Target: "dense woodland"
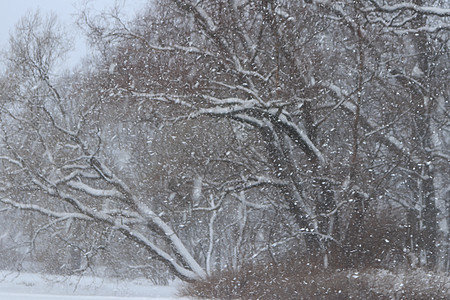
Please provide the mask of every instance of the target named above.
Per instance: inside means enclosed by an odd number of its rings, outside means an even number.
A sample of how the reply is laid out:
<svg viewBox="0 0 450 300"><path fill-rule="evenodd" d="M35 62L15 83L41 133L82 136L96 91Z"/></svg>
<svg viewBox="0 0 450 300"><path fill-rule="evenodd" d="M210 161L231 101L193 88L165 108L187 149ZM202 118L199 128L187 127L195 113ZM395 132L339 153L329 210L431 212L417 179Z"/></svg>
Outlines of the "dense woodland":
<svg viewBox="0 0 450 300"><path fill-rule="evenodd" d="M80 11L78 23L92 46L92 54L73 70L61 72L59 68L71 43L54 16L33 13L23 17L11 35L9 48L3 51L4 68L0 77L0 268L67 274L89 272L129 277L145 275L159 282L175 276L185 280L199 280L222 270L237 270L247 265L273 265L292 260L334 269L357 268L421 268L437 272L449 272L450 152L449 28L450 8L448 1L268 0L162 0L153 2L133 20L123 19L118 8L94 16L88 10Z"/></svg>

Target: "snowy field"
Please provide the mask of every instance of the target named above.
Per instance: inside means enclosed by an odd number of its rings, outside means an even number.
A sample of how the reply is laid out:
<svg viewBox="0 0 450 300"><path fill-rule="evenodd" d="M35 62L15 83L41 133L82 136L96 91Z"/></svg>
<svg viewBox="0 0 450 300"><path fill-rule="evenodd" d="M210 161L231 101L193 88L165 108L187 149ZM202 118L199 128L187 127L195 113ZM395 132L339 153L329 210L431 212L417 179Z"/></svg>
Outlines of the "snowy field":
<svg viewBox="0 0 450 300"><path fill-rule="evenodd" d="M115 279L106 279L86 276L82 277L64 277L49 275L10 272L0 271L0 300L42 300L46 299L77 300L120 300L124 299L129 300L184 299L176 297L177 287L180 283L175 282L168 286L156 286L146 279L139 279L126 281Z"/></svg>

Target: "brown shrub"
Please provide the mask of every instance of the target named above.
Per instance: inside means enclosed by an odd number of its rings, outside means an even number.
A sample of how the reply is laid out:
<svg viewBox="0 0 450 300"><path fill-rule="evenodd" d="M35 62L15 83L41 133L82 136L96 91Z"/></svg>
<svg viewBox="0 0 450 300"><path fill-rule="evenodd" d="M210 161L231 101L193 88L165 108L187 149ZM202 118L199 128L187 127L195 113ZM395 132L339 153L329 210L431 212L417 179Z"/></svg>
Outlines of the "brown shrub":
<svg viewBox="0 0 450 300"><path fill-rule="evenodd" d="M225 271L215 274L204 281L194 282L185 285L180 292L180 296L213 299L358 299L445 299L450 291L450 282L448 277L429 274L422 271L413 271L416 273L396 274L385 270L369 269L359 272L348 270L324 270L315 266L291 261L282 264L261 266L247 266L238 271Z"/></svg>
<svg viewBox="0 0 450 300"><path fill-rule="evenodd" d="M363 282L348 279L348 272L340 271L336 271L331 274L317 267L310 264L305 264L291 263L287 262L279 265L255 266L247 266L238 271L225 271L215 274L204 281L190 283L184 286L181 291L181 295L201 298L216 299L322 299L326 298L335 299L352 299L352 290L358 291L364 294L365 299L371 299L369 294L365 294L363 291L367 290Z"/></svg>

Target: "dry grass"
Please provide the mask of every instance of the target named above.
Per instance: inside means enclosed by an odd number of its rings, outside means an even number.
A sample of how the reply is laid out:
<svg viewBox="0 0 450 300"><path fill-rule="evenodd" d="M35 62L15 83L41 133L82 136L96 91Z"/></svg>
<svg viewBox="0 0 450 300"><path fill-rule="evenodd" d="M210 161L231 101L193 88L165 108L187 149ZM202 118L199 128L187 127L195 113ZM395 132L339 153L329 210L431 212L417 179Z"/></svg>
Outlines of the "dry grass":
<svg viewBox="0 0 450 300"><path fill-rule="evenodd" d="M401 274L396 274L389 271L377 269L369 269L358 272L350 270L324 270L304 264L290 262L285 264L262 266L248 266L237 272L227 271L216 274L206 280L187 284L180 291L181 296L212 299L369 299L447 299L450 294L450 284L449 277L428 273L418 270Z"/></svg>

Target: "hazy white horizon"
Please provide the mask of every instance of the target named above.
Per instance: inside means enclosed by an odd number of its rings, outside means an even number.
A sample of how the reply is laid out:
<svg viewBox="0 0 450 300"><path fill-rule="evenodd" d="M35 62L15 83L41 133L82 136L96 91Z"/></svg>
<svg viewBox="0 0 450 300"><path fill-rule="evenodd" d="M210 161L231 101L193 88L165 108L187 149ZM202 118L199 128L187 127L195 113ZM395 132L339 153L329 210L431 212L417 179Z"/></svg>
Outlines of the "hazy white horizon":
<svg viewBox="0 0 450 300"><path fill-rule="evenodd" d="M63 68L72 68L87 54L88 50L85 39L76 24L77 14L81 8L85 5L91 10L93 14L112 8L117 3L123 7L123 12L128 18L133 17L138 10L144 7L150 0L123 0L119 1L113 0L17 0L0 0L0 50L7 50L9 41L9 36L14 30L15 26L22 16L26 15L29 12L33 12L39 9L42 15L45 16L52 12L56 14L58 20L68 31L74 38L74 49L70 52L66 62Z"/></svg>

